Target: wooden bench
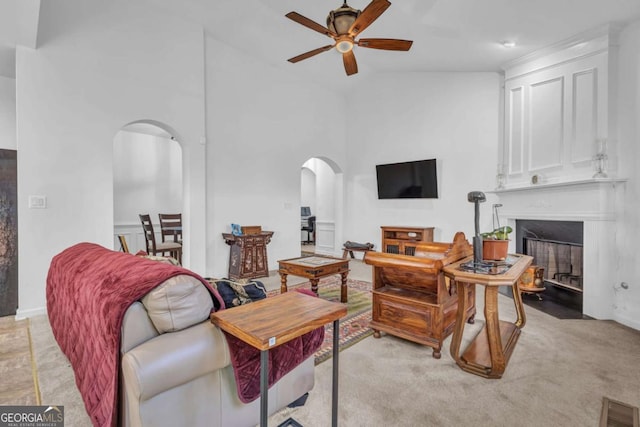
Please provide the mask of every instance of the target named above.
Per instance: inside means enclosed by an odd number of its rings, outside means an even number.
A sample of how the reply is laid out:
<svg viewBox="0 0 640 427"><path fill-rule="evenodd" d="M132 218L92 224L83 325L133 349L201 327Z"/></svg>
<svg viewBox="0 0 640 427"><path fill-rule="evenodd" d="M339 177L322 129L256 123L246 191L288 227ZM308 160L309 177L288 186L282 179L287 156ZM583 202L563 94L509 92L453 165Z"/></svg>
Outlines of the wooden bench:
<svg viewBox="0 0 640 427"><path fill-rule="evenodd" d="M354 252L362 252L366 254L366 252L373 251L374 244L370 243L359 243L347 241L343 246L343 253L342 258L345 259L347 258L347 254L350 254L351 258L355 259Z"/></svg>

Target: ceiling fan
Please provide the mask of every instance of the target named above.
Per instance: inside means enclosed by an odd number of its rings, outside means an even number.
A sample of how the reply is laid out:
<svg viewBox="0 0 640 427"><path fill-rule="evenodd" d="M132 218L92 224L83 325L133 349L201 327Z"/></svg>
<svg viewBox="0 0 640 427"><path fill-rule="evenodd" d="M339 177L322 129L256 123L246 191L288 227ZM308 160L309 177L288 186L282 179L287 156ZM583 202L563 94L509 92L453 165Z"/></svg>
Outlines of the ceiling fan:
<svg viewBox="0 0 640 427"><path fill-rule="evenodd" d="M349 7L345 0L343 5L337 9L330 11L327 20L327 28L295 12L290 12L284 16L306 27L332 38L335 43L310 51L288 59L289 62L294 63L298 62L334 48L342 54L346 74L351 75L358 72L357 63L352 49L356 45L361 47L386 50L408 51L414 42L407 40L380 38L363 38L356 40L357 36L376 20L391 4L388 0L374 0L362 11Z"/></svg>

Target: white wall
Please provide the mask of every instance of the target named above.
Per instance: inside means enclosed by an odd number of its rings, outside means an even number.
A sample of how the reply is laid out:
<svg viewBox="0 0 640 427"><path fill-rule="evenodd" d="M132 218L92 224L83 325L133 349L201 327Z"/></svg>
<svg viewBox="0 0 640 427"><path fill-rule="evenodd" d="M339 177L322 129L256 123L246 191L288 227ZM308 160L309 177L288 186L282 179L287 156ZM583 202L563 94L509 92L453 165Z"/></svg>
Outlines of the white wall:
<svg viewBox="0 0 640 427"><path fill-rule="evenodd" d="M209 258L207 274L218 277L227 275L229 250L220 233L230 232L230 224L261 225L264 230L275 231L268 249L269 269L277 269L277 260L300 256L300 235L301 165L310 157L328 157L340 165L346 164L345 137L346 103L341 95L299 80L293 76L264 64L208 36L206 40L207 72L207 138L211 148L207 153L207 250Z"/></svg>
<svg viewBox="0 0 640 427"><path fill-rule="evenodd" d="M18 147L19 217L19 259L29 261L20 263L19 316L41 312L45 305L45 281L51 258L65 248L82 241L94 242L110 248L113 244L113 184L112 161L114 137L123 126L135 121L149 119L168 124L182 145L185 175L185 241L190 243L185 249L185 262L196 271L204 270L206 255L205 240L204 146L200 145L200 137L204 135L204 71L202 30L147 6L135 5L123 0L105 2L78 0L61 0L42 4L39 40L41 44L37 50L18 47L16 89ZM48 209L26 209L29 194L47 195Z"/></svg>
<svg viewBox="0 0 640 427"><path fill-rule="evenodd" d="M349 110L358 114L352 114L348 129L348 170L347 177L345 238L352 241L373 242L380 248L380 226L435 226L434 241L452 241L455 232L463 230L470 241L474 231L474 206L467 201L467 192L474 190L486 191L495 188L495 174L497 159L500 87L501 79L497 73L414 73L410 74L391 74L370 79L349 96ZM425 159L437 158L439 199L377 200L376 164ZM486 230L491 226L491 194L487 194L488 201L482 205L481 223Z"/></svg>
<svg viewBox="0 0 640 427"><path fill-rule="evenodd" d="M0 149L16 149L16 83L15 79L0 76Z"/></svg>
<svg viewBox="0 0 640 427"><path fill-rule="evenodd" d="M177 142L164 137L121 131L117 135L114 141L113 165L114 183L114 225L138 225L142 231L138 214L150 214L153 222L159 225L158 213L182 213L182 154L180 146Z"/></svg>
<svg viewBox="0 0 640 427"><path fill-rule="evenodd" d="M312 216L316 214L316 176L315 172L308 167L309 161L305 163L305 166L301 170L301 206L305 206L310 207L311 212Z"/></svg>
<svg viewBox="0 0 640 427"><path fill-rule="evenodd" d="M620 171L620 177L628 178L622 203L622 209L618 218L618 229L616 237L618 248L618 261L613 270L618 272L618 283L614 298L614 319L636 329L640 329L640 267L638 261L638 240L640 236L640 174L638 170L638 161L640 154L640 131L638 127L640 120L640 20L622 30L619 38L618 87L618 124ZM628 284L627 291L618 285L620 281Z"/></svg>

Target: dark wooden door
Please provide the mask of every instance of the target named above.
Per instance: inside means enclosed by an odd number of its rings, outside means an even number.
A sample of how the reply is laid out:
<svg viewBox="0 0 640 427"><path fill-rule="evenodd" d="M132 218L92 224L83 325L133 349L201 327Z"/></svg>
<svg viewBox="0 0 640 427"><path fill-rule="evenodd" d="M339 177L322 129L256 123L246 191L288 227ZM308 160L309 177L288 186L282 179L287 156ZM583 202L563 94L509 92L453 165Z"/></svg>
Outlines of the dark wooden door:
<svg viewBox="0 0 640 427"><path fill-rule="evenodd" d="M17 218L17 152L13 150L6 150L0 149L0 316L15 315L18 305L18 242L17 233L18 229Z"/></svg>

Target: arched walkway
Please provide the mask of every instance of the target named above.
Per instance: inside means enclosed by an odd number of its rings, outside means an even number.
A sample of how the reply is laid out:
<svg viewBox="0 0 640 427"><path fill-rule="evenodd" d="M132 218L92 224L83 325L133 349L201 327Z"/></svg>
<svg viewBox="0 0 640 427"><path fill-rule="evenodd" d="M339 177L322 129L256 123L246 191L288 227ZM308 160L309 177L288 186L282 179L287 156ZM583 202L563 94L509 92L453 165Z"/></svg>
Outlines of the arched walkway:
<svg viewBox="0 0 640 427"><path fill-rule="evenodd" d="M172 129L159 122L144 120L127 124L114 136L113 151L113 181L114 219L114 249L120 249L120 244L116 236L124 234L131 253L135 253L140 250L145 250L145 240L138 214L150 214L153 222L157 237L160 240L159 232L158 213L183 213L183 168L182 149Z"/></svg>
<svg viewBox="0 0 640 427"><path fill-rule="evenodd" d="M315 253L337 256L341 256L342 239L343 215L344 204L343 199L343 172L337 163L331 159L323 157L309 158L302 166L301 175L301 206L311 206L311 214L316 216L315 243Z"/></svg>

